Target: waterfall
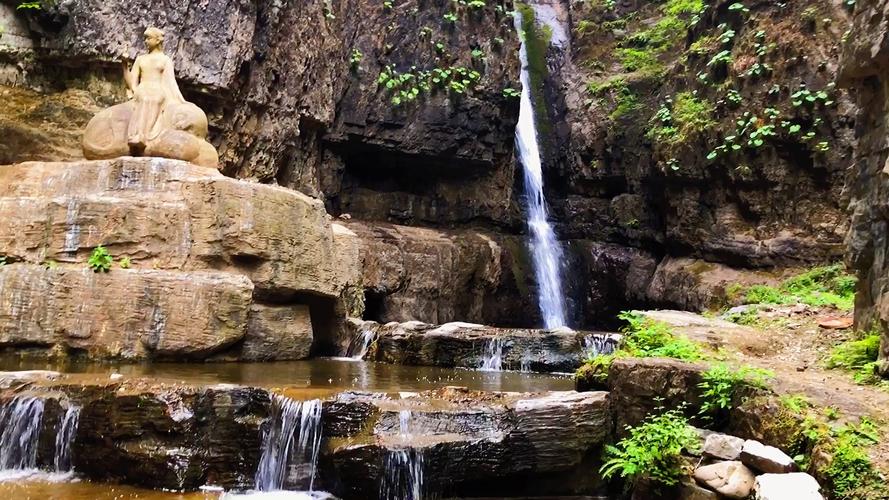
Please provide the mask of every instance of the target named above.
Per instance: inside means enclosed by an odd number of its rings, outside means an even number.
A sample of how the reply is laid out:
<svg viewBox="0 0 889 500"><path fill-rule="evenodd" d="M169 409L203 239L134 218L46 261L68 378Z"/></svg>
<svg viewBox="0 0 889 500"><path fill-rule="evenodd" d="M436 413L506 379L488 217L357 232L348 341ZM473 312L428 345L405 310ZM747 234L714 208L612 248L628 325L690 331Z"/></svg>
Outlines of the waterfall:
<svg viewBox="0 0 889 500"><path fill-rule="evenodd" d="M584 337L583 342L583 351L589 359L600 355L605 355L613 353L616 350L622 336L610 334L589 334Z"/></svg>
<svg viewBox="0 0 889 500"><path fill-rule="evenodd" d="M5 404L0 412L0 428L3 432L0 436L0 470L18 469L36 469L38 442L44 410L44 400L34 397L24 397L20 396Z"/></svg>
<svg viewBox="0 0 889 500"><path fill-rule="evenodd" d="M566 326L564 300L560 272L562 257L562 249L548 220L547 207L543 189L542 167L533 107L531 97L532 92L528 61L527 42L523 36L520 51L522 90L521 94L519 120L516 129L516 147L520 162L524 171L524 184L527 201L528 219L527 223L530 231L532 259L538 286L538 301L545 328L550 329ZM522 13L516 10L515 25L518 32L522 32Z"/></svg>
<svg viewBox="0 0 889 500"><path fill-rule="evenodd" d="M321 400L297 401L285 397L274 396L272 400L271 419L263 437L262 452L256 476L256 489L262 491L280 490L285 486L285 482L299 482L301 486L307 487L309 491L313 490L322 431L321 422Z"/></svg>
<svg viewBox="0 0 889 500"><path fill-rule="evenodd" d="M384 462L384 471L385 475L381 483L380 494L381 500L419 500L423 498L423 480L424 458L421 450L407 447L407 442L410 435L410 423L412 415L409 410L401 410L399 414L399 437L404 447L389 451Z"/></svg>
<svg viewBox="0 0 889 500"><path fill-rule="evenodd" d="M74 405L69 405L61 419L55 442L55 448L54 465L56 472L66 472L72 470L72 463L71 450L78 426L80 413L80 408Z"/></svg>
<svg viewBox="0 0 889 500"><path fill-rule="evenodd" d="M346 353L347 357L357 360L363 360L375 336L373 331L366 330L361 332L351 341Z"/></svg>
<svg viewBox="0 0 889 500"><path fill-rule="evenodd" d="M496 337L487 341L485 348L485 352L482 359L479 369L483 371L502 371L503 343L502 339Z"/></svg>

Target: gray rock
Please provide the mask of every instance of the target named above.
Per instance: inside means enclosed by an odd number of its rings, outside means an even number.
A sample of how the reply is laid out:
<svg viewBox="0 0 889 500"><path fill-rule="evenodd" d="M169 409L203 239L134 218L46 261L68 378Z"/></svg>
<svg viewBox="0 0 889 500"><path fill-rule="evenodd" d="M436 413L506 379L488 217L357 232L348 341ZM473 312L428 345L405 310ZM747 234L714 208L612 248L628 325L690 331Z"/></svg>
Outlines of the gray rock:
<svg viewBox="0 0 889 500"><path fill-rule="evenodd" d="M737 499L742 499L749 496L754 487L755 477L752 471L739 461L728 461L700 467L695 470L693 476L698 483L711 489L728 498Z"/></svg>
<svg viewBox="0 0 889 500"><path fill-rule="evenodd" d="M758 441L752 440L746 440L741 451L740 459L744 464L755 469L765 473L787 473L795 471L797 467L793 459L779 449L771 446L764 445Z"/></svg>
<svg viewBox="0 0 889 500"><path fill-rule="evenodd" d="M724 460L736 460L740 457L744 444L744 440L736 437L724 434L712 434L706 437L702 452L704 456Z"/></svg>
<svg viewBox="0 0 889 500"><path fill-rule="evenodd" d="M754 490L756 500L823 500L824 497L820 494L820 486L815 478L805 473L789 473L787 474L764 474L756 478Z"/></svg>

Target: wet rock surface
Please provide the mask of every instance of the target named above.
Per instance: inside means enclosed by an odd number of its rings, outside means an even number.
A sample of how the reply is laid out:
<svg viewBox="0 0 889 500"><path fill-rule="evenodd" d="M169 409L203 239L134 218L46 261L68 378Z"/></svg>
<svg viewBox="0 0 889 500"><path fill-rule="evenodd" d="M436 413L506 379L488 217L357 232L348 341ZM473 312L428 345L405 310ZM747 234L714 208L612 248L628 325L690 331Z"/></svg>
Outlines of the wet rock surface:
<svg viewBox="0 0 889 500"><path fill-rule="evenodd" d="M489 494L495 489L525 494L513 479L522 478L543 494L594 492L598 481L587 469L610 436L610 407L607 393L556 392L544 394L486 393L457 388L396 395L351 392L323 396L323 438L315 486L344 498L368 498L377 496L385 472L381 467L388 452L408 447L424 456L425 483L436 491L476 496ZM259 462L263 430L269 416L272 396L267 390L229 385L193 386L127 378L112 382L67 375L53 381L25 375L11 378L30 381L30 394L60 403L47 403L47 413L62 404L78 404L82 409L74 446L75 467L82 475L95 480L112 480L160 489L194 489L207 483L228 488L250 488ZM406 438L400 435L399 422L402 411L410 411L410 432ZM318 394L293 389L287 394L312 398ZM0 397L5 403L14 393L7 390Z"/></svg>
<svg viewBox="0 0 889 500"><path fill-rule="evenodd" d="M365 359L373 361L409 365L476 368L549 372L570 372L577 369L588 352L587 339L596 336L606 340L612 334L567 330L538 330L497 328L476 324L455 322L441 325L433 325L417 322L379 324L372 322L361 322L351 325L358 332L374 332L375 338Z"/></svg>

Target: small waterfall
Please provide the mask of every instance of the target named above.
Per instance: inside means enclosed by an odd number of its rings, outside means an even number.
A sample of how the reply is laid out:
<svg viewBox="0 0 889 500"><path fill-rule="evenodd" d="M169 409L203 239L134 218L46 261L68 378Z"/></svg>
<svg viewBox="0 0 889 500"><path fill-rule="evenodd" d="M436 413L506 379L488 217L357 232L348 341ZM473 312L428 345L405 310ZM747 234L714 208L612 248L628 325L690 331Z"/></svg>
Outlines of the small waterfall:
<svg viewBox="0 0 889 500"><path fill-rule="evenodd" d="M256 489L262 491L282 490L286 482L297 482L311 492L313 489L322 431L321 422L321 400L297 401L285 397L273 396L270 423L263 437L262 453L256 476Z"/></svg>
<svg viewBox="0 0 889 500"><path fill-rule="evenodd" d="M423 498L424 475L424 460L422 451L407 446L410 433L410 424L412 413L408 410L401 410L399 414L399 436L404 448L390 450L385 459L384 465L385 475L381 483L380 496L381 500L419 500Z"/></svg>
<svg viewBox="0 0 889 500"><path fill-rule="evenodd" d="M616 350L621 338L619 335L605 334L589 334L584 337L583 342L583 351L588 358L604 355L612 354Z"/></svg>
<svg viewBox="0 0 889 500"><path fill-rule="evenodd" d="M78 426L80 413L80 407L70 404L61 419L58 431L56 435L55 444L54 466L56 472L66 472L72 470L72 461L71 450Z"/></svg>
<svg viewBox="0 0 889 500"><path fill-rule="evenodd" d="M542 166L531 94L532 90L529 69L526 42L523 38L520 51L522 90L518 123L516 129L516 147L520 162L524 171L524 183L528 213L528 225L531 237L531 247L533 264L538 285L538 300L545 327L551 329L566 326L564 301L561 278L562 249L548 220L547 204L544 196ZM522 13L516 10L515 25L519 33L523 32Z"/></svg>
<svg viewBox="0 0 889 500"><path fill-rule="evenodd" d="M491 339L486 343L485 350L479 369L483 371L502 371L503 345L503 339L496 337Z"/></svg>
<svg viewBox="0 0 889 500"><path fill-rule="evenodd" d="M37 456L38 442L44 410L44 400L34 397L25 397L19 396L4 405L0 413L0 428L3 432L0 436L0 470L19 469L34 469L37 465Z"/></svg>
<svg viewBox="0 0 889 500"><path fill-rule="evenodd" d="M374 332L367 330L361 332L351 341L346 353L347 357L357 360L363 360L375 336Z"/></svg>

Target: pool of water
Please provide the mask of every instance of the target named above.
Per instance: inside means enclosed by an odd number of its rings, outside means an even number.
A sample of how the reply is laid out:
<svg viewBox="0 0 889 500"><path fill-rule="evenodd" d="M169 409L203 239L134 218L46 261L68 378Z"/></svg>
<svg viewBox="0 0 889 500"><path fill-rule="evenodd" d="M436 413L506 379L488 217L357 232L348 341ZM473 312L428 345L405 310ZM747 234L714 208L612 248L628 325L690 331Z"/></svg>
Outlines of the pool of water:
<svg viewBox="0 0 889 500"><path fill-rule="evenodd" d="M126 377L143 377L155 380L201 385L224 383L263 387L287 387L332 390L358 390L388 392L397 391L417 391L452 386L463 386L473 390L527 392L572 390L574 385L572 375L543 374L507 371L502 372L394 365L332 358L322 358L304 361L249 363L165 363L119 364L64 362L30 360L6 356L0 358L0 371L32 370L49 370L65 373L107 377L117 373Z"/></svg>

